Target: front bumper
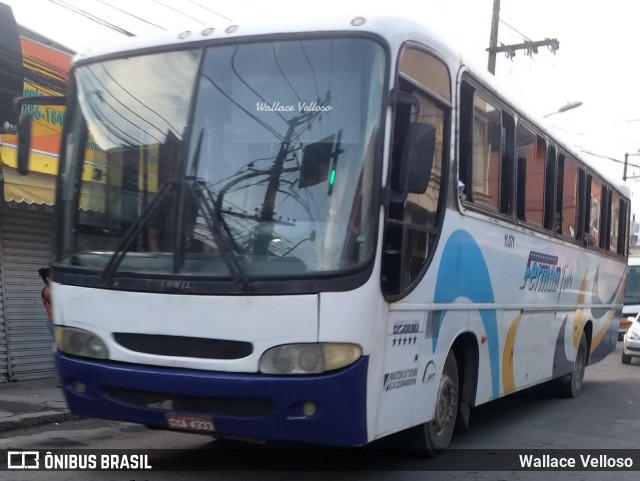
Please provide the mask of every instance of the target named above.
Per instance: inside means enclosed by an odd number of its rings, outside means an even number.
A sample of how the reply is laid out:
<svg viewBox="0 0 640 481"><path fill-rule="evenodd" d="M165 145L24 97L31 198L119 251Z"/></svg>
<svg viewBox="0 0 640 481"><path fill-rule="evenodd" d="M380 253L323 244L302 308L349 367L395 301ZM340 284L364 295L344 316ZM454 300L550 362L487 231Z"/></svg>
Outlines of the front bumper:
<svg viewBox="0 0 640 481"><path fill-rule="evenodd" d="M80 416L127 421L155 427L169 429L166 413L210 417L216 429L213 435L240 437L268 440L281 440L341 446L357 446L367 444L366 400L366 385L368 357L364 357L346 368L321 375L307 376L277 376L242 373L229 373L147 366L72 357L56 351L55 356L56 367L70 411ZM315 403L315 413L308 415L303 412L303 405L309 402Z"/></svg>
<svg viewBox="0 0 640 481"><path fill-rule="evenodd" d="M623 342L623 353L628 356L640 356L640 340L633 340L629 339L628 335L625 335Z"/></svg>

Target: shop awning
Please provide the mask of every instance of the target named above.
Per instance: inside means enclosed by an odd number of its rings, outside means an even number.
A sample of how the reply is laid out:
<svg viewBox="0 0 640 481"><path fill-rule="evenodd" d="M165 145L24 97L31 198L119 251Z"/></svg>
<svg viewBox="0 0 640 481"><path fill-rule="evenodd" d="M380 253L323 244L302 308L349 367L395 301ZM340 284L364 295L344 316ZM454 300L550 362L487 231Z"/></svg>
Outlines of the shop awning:
<svg viewBox="0 0 640 481"><path fill-rule="evenodd" d="M32 172L27 175L22 175L18 173L16 169L3 165L2 170L4 197L4 201L13 201L17 203L38 204L43 204L53 206L55 202L56 176L37 172Z"/></svg>

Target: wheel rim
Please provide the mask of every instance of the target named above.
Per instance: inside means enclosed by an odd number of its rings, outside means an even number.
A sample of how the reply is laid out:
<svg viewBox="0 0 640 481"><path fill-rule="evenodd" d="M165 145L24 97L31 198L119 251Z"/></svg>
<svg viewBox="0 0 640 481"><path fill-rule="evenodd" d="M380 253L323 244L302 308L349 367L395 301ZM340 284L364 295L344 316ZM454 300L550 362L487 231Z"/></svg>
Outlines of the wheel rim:
<svg viewBox="0 0 640 481"><path fill-rule="evenodd" d="M457 387L451 378L445 373L443 373L440 383L434 418L432 422L434 434L439 437L445 432L452 422L456 414L457 402Z"/></svg>

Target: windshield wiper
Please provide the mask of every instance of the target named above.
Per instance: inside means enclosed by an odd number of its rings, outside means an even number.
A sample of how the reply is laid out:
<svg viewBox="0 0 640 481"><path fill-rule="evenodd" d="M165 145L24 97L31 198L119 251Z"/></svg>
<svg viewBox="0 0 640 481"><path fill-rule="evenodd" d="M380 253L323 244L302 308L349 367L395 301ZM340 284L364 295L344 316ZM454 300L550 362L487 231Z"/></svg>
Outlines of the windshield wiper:
<svg viewBox="0 0 640 481"><path fill-rule="evenodd" d="M206 215L204 216L208 227L222 253L222 258L234 280L243 290L247 289L249 280L247 278L246 272L235 250L230 237L223 225L223 221L220 216L219 211L216 207L213 194L204 180L198 178L194 178L194 185L200 205L203 206Z"/></svg>
<svg viewBox="0 0 640 481"><path fill-rule="evenodd" d="M147 223L157 211L164 198L171 192L177 188L177 182L171 182L162 186L151 202L136 221L129 227L117 248L111 256L103 271L102 280L105 283L111 283L114 274L118 268L127 252L129 247Z"/></svg>
<svg viewBox="0 0 640 481"><path fill-rule="evenodd" d="M209 230L213 236L216 243L222 252L222 258L235 282L245 291L248 287L248 281L246 273L239 258L235 250L230 236L222 224L224 223L221 217L221 209L218 209L215 203L214 196L206 182L202 179L196 176L199 165L204 129L201 129L193 158L192 165L193 177L187 179L193 181L199 205L203 206L206 214L205 219Z"/></svg>

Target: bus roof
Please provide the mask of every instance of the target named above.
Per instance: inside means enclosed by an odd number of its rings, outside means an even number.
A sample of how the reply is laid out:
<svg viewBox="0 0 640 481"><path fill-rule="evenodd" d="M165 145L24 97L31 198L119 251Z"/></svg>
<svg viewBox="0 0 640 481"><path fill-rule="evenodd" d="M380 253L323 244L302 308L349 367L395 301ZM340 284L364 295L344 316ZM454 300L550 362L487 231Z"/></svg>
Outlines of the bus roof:
<svg viewBox="0 0 640 481"><path fill-rule="evenodd" d="M405 41L409 38L422 39L426 37L444 46L425 26L409 18L398 16L364 16L344 15L327 17L322 19L302 17L298 19L269 19L265 21L250 20L236 23L223 23L215 25L199 25L191 29L142 37L129 37L120 41L93 47L77 55L74 60L83 60L115 53L182 44L186 45L218 39L242 38L262 35L315 33L326 32L371 32L383 37L391 44Z"/></svg>

